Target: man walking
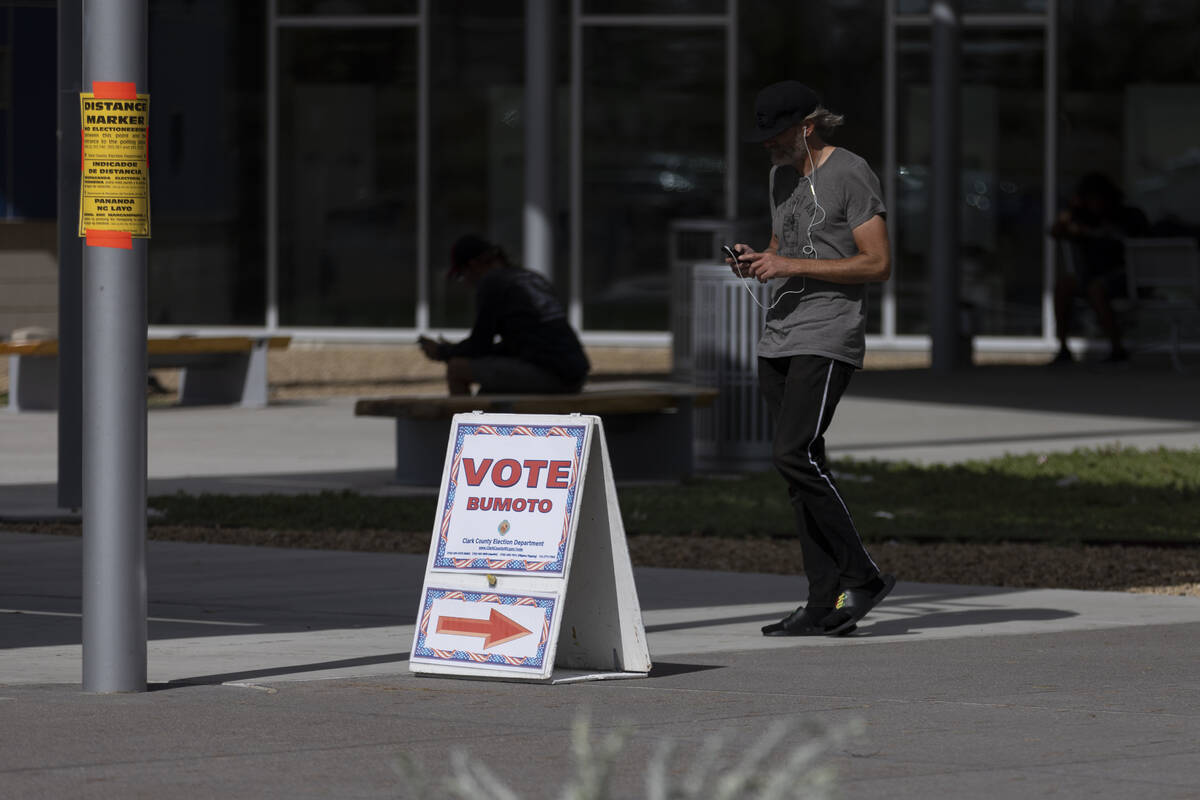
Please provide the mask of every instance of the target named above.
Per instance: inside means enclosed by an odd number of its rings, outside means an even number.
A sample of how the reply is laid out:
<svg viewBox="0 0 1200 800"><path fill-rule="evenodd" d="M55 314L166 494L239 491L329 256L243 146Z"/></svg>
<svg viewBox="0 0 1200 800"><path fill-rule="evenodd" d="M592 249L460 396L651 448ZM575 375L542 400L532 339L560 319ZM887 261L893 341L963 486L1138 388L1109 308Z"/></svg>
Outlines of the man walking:
<svg viewBox="0 0 1200 800"><path fill-rule="evenodd" d="M751 138L764 144L773 164L770 175L772 238L763 252L742 243L734 245L738 260L727 259L737 275L775 284L758 348L760 387L777 424L773 444L773 463L785 479L796 516L809 592L808 601L786 617L761 629L768 636L840 635L847 633L891 591L896 579L882 573L868 554L825 460L824 434L855 369L862 368L865 345L867 284L889 279L890 254L880 182L862 158L825 141L844 118L825 109L813 89L794 81L784 81L764 88L756 98L756 125Z"/></svg>

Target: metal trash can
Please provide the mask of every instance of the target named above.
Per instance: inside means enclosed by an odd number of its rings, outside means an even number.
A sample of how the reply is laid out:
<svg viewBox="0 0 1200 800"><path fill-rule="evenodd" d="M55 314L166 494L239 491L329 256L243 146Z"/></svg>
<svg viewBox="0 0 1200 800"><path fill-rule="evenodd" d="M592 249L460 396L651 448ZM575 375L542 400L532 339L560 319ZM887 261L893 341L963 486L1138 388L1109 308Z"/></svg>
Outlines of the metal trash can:
<svg viewBox="0 0 1200 800"><path fill-rule="evenodd" d="M670 273L670 329L672 336L672 378L681 381L693 381L692 314L692 266L698 263L720 263L721 244L756 240L761 237L762 222L734 221L719 219L679 219L671 222L668 239L668 262Z"/></svg>
<svg viewBox="0 0 1200 800"><path fill-rule="evenodd" d="M694 411L694 449L696 470L703 472L738 472L770 469L773 428L766 405L760 395L757 377L757 343L763 327L766 307L770 302L768 285L737 278L726 264L715 265L711 263L690 266L690 381L720 390L714 405Z"/></svg>

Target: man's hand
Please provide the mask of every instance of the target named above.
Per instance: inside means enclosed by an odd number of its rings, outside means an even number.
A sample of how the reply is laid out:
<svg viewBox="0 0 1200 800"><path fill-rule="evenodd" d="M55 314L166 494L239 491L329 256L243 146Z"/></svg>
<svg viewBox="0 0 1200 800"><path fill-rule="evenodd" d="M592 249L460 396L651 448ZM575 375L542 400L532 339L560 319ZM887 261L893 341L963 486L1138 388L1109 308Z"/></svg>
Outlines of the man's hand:
<svg viewBox="0 0 1200 800"><path fill-rule="evenodd" d="M763 283L771 279L779 277L789 277L797 274L792 260L781 256L776 253L768 251L756 253L743 254L741 260L743 267L743 274L756 279Z"/></svg>
<svg viewBox="0 0 1200 800"><path fill-rule="evenodd" d="M741 278L748 277L744 264L740 263L742 258L750 255L754 253L753 249L747 245L739 243L731 246L734 252L738 254L738 260L736 261L728 257L725 258L725 263L729 264L734 274Z"/></svg>
<svg viewBox="0 0 1200 800"><path fill-rule="evenodd" d="M420 334L418 344L425 356L432 360L438 361L442 360L440 357L441 346L447 342L439 336L438 341Z"/></svg>

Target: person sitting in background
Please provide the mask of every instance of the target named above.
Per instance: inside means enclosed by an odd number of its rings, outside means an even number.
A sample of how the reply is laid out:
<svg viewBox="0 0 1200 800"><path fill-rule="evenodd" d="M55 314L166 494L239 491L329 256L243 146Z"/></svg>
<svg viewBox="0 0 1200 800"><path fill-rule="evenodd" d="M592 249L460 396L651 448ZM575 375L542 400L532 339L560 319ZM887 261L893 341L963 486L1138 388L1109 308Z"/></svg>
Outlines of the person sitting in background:
<svg viewBox="0 0 1200 800"><path fill-rule="evenodd" d="M569 393L579 392L591 367L577 335L569 325L564 307L555 295L551 284L542 276L513 264L501 248L475 235L463 235L452 245L449 277L466 283L476 289L476 316L469 337L456 343L419 336L419 346L429 359L447 362L447 382L451 395L471 394L472 384L478 384L480 394Z"/></svg>
<svg viewBox="0 0 1200 800"><path fill-rule="evenodd" d="M1101 328L1110 341L1110 354L1103 360L1112 363L1128 360L1128 354L1122 343L1120 327L1112 305L1112 298L1126 296L1128 291L1124 266L1124 238L1132 236L1145 236L1149 226L1145 215L1137 209L1123 204L1122 192L1111 180L1099 173L1090 173L1081 179L1067 209L1061 211L1050 231L1051 235L1065 243L1070 254L1068 270L1059 277L1055 290L1056 331L1061 347L1052 364L1069 363L1074 360L1067 343L1073 319L1073 301L1078 296L1084 296L1096 314Z"/></svg>

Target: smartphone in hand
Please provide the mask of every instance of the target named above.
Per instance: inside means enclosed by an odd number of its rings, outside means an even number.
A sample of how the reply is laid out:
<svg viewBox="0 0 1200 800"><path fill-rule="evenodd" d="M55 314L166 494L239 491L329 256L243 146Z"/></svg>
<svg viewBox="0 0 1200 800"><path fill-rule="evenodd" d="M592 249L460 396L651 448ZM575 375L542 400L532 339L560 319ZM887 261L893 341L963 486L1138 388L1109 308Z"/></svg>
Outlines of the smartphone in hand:
<svg viewBox="0 0 1200 800"><path fill-rule="evenodd" d="M729 244L722 244L721 247L726 256L733 261L735 266L740 266L738 259L738 255Z"/></svg>

